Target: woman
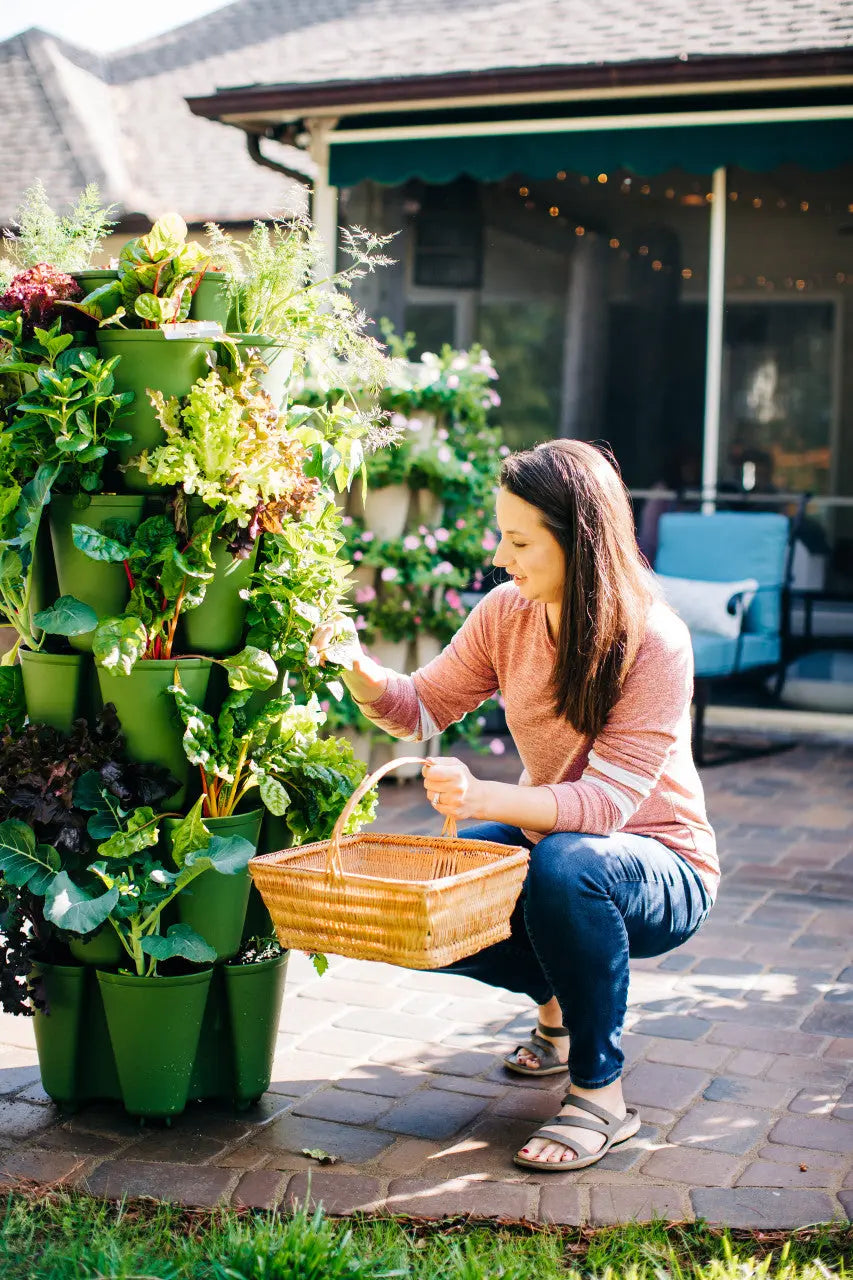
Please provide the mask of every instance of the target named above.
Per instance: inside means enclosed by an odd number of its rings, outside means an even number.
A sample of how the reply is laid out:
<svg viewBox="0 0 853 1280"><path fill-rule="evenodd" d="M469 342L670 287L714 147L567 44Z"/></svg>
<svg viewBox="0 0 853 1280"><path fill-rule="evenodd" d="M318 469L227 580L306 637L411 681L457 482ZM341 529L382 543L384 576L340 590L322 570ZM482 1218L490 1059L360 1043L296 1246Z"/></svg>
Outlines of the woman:
<svg viewBox="0 0 853 1280"><path fill-rule="evenodd" d="M518 786L481 780L456 758L429 759L422 770L428 799L439 814L479 821L462 835L531 848L527 880L512 919L512 937L450 967L454 971L529 996L539 1005L537 1030L504 1061L513 1071L533 1076L569 1071L571 1084L559 1115L536 1131L515 1158L517 1165L549 1170L587 1167L639 1129L639 1115L623 1100L621 1039L629 981L629 956L657 956L685 942L705 920L720 879L714 836L706 818L702 788L691 755L692 650L686 627L658 597L637 548L627 490L605 454L585 442L561 439L510 457L503 465L495 510L501 538L493 561L513 579L484 597L440 656L410 677L381 668L358 648L345 681L365 715L394 737L427 740L500 691L505 701L508 726L525 768ZM329 626L316 635L321 652L336 628Z"/></svg>

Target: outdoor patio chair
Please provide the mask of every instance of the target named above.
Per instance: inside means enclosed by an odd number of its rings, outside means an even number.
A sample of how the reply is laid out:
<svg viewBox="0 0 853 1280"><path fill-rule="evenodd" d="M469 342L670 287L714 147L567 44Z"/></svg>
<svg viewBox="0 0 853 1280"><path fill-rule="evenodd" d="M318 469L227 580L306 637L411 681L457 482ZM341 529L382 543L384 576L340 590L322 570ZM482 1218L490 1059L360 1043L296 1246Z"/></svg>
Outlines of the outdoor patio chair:
<svg viewBox="0 0 853 1280"><path fill-rule="evenodd" d="M748 674L773 678L773 696L779 695L784 677L785 637L793 546L791 519L775 512L726 512L710 513L667 513L660 518L658 549L654 565L666 595L690 628L695 666L693 749L698 764L716 763L756 752L742 747L728 750L723 758L705 759L704 722L712 685Z"/></svg>

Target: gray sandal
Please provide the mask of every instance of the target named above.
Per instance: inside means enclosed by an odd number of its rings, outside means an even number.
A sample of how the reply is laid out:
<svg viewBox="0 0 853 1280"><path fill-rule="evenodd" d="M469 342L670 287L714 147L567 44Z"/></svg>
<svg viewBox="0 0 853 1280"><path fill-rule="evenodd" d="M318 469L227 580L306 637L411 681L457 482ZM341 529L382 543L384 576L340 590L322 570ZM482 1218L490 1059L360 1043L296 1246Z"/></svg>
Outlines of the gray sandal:
<svg viewBox="0 0 853 1280"><path fill-rule="evenodd" d="M503 1059L504 1066L519 1074L531 1076L546 1076L568 1072L568 1064L559 1060L555 1046L543 1038L545 1035L561 1039L569 1035L569 1031L564 1027L546 1027L538 1020L536 1029L526 1043L517 1046L513 1053ZM523 1049L533 1054L538 1058L540 1065L535 1068L523 1064L518 1061L518 1053Z"/></svg>
<svg viewBox="0 0 853 1280"><path fill-rule="evenodd" d="M523 1168L563 1172L583 1169L597 1162L604 1157L611 1148L636 1134L641 1124L637 1108L627 1106L627 1114L625 1118L618 1117L589 1099L570 1092L562 1101L563 1106L570 1104L588 1113L593 1118L571 1115L557 1115L531 1135L529 1140L542 1139L556 1142L577 1154L574 1160L553 1162L524 1157L518 1152L514 1157L515 1164ZM604 1135L607 1140L599 1150L593 1152L575 1137L568 1141L560 1126L589 1130Z"/></svg>

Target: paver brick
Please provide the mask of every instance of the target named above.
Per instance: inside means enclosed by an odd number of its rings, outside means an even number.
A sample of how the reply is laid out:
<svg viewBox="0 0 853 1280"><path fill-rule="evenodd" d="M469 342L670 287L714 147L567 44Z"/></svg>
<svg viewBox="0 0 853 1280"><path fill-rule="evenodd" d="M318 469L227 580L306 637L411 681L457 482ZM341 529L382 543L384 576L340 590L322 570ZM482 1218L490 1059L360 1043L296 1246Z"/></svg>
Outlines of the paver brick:
<svg viewBox="0 0 853 1280"><path fill-rule="evenodd" d="M729 1104L701 1102L690 1108L675 1125L668 1138L671 1143L734 1154L745 1153L765 1134L770 1123L770 1117L767 1112Z"/></svg>
<svg viewBox="0 0 853 1280"><path fill-rule="evenodd" d="M342 1054L340 1062L330 1055L308 1053L302 1049L291 1048L275 1053L270 1091L292 1096L298 1096L311 1091L333 1079L346 1070L349 1064Z"/></svg>
<svg viewBox="0 0 853 1280"><path fill-rule="evenodd" d="M293 1108L293 1115L303 1116L357 1125L372 1124L393 1105L392 1100L384 1096L329 1087L298 1101Z"/></svg>
<svg viewBox="0 0 853 1280"><path fill-rule="evenodd" d="M625 1078L625 1092L629 1102L641 1105L645 1104L670 1109L679 1109L689 1103L701 1090L708 1080L708 1072L693 1068L641 1062L632 1068Z"/></svg>
<svg viewBox="0 0 853 1280"><path fill-rule="evenodd" d="M366 1008L380 1010L396 1009L399 1005L404 994L399 988L376 982L352 981L342 977L325 975L323 982L308 983L298 999L303 1009L306 1003L332 1003L342 1007ZM328 1018L332 1017L334 1011L329 1011Z"/></svg>
<svg viewBox="0 0 853 1280"><path fill-rule="evenodd" d="M121 1142L106 1135L69 1130L62 1125L57 1125L38 1134L34 1144L40 1149L71 1152L81 1156L106 1156L113 1155L123 1148Z"/></svg>
<svg viewBox="0 0 853 1280"><path fill-rule="evenodd" d="M814 1115L830 1115L839 1101L839 1095L837 1090L817 1087L800 1090L789 1103L788 1110L795 1113ZM841 1115L835 1118L846 1118Z"/></svg>
<svg viewBox="0 0 853 1280"><path fill-rule="evenodd" d="M279 1171L264 1169L258 1169L244 1174L232 1195L231 1204L235 1209L249 1209L274 1210L281 1204L288 1175Z"/></svg>
<svg viewBox="0 0 853 1280"><path fill-rule="evenodd" d="M776 1054L793 1054L818 1057L824 1040L819 1035L809 1035L796 1031L786 1031L755 1027L752 1021L754 1010L744 1011L744 1023L728 1022L712 1027L708 1037L711 1042L742 1048L756 1049Z"/></svg>
<svg viewBox="0 0 853 1280"><path fill-rule="evenodd" d="M804 1031L817 1033L834 1037L850 1037L853 1033L853 1006L845 1004L834 1003L823 1001L805 1020L802 1025Z"/></svg>
<svg viewBox="0 0 853 1280"><path fill-rule="evenodd" d="M0 1186L6 1188L15 1186L21 1180L53 1185L79 1183L87 1166L92 1158L82 1153L54 1150L40 1150L33 1148L20 1148L6 1153L0 1161Z"/></svg>
<svg viewBox="0 0 853 1280"><path fill-rule="evenodd" d="M683 1221L692 1217L685 1192L677 1188L658 1186L616 1185L592 1186L590 1198L590 1221L597 1226L631 1221L649 1221L655 1218L664 1218L670 1221Z"/></svg>
<svg viewBox="0 0 853 1280"><path fill-rule="evenodd" d="M772 1054L756 1050L742 1049L733 1053L726 1063L726 1074L731 1075L741 1075L751 1077L765 1077L769 1068L775 1060Z"/></svg>
<svg viewBox="0 0 853 1280"><path fill-rule="evenodd" d="M427 1044L409 1047L398 1042L387 1044L367 1055L372 1061L393 1065L397 1065L437 1071L442 1074L475 1077L495 1067L495 1057L491 1054L470 1050L455 1050L449 1047ZM510 1074L502 1069L504 1078Z"/></svg>
<svg viewBox="0 0 853 1280"><path fill-rule="evenodd" d="M688 1186L730 1186L741 1163L740 1159L723 1153L671 1146L656 1149L642 1166L642 1175L655 1179L664 1179L682 1183Z"/></svg>
<svg viewBox="0 0 853 1280"><path fill-rule="evenodd" d="M710 1044L704 1041L700 1042L661 1039L649 1041L644 1056L647 1061L658 1062L678 1066L701 1068L706 1072L717 1071L729 1057L731 1050L726 1046Z"/></svg>
<svg viewBox="0 0 853 1280"><path fill-rule="evenodd" d="M335 1026L354 1032L368 1033L374 1036L379 1035L390 1038L430 1042L439 1039L448 1032L448 1024L439 1018L395 1012L393 1018L389 1018L386 1011L366 1010L359 1009L345 1013L335 1019Z"/></svg>
<svg viewBox="0 0 853 1280"><path fill-rule="evenodd" d="M434 1219L459 1216L517 1221L535 1219L537 1204L537 1188L531 1184L518 1182L500 1182L459 1178L441 1182L433 1179L395 1179L390 1185L386 1200L387 1209L395 1215L409 1215Z"/></svg>
<svg viewBox="0 0 853 1280"><path fill-rule="evenodd" d="M389 1134L372 1129L337 1123L306 1117L287 1115L258 1133L256 1142L270 1151L282 1151L299 1154L305 1149L320 1148L348 1163L357 1164L377 1157L393 1140Z"/></svg>
<svg viewBox="0 0 853 1280"><path fill-rule="evenodd" d="M728 1076L719 1076L712 1080L702 1095L706 1100L713 1101L734 1102L741 1105L761 1107L773 1110L781 1108L790 1096L791 1091L789 1086L746 1077Z"/></svg>
<svg viewBox="0 0 853 1280"><path fill-rule="evenodd" d="M0 1139L25 1139L53 1126L57 1119L57 1113L50 1109L15 1100L0 1102Z"/></svg>
<svg viewBox="0 0 853 1280"><path fill-rule="evenodd" d="M767 1229L788 1229L830 1220L837 1214L832 1199L827 1193L811 1190L777 1190L766 1188L739 1187L731 1189L696 1189L691 1194L695 1213L710 1224L738 1228L763 1227Z"/></svg>
<svg viewBox="0 0 853 1280"><path fill-rule="evenodd" d="M853 1037L839 1037L832 1040L824 1051L824 1058L834 1060L838 1060L844 1062L853 1062Z"/></svg>
<svg viewBox="0 0 853 1280"><path fill-rule="evenodd" d="M827 1179L827 1171L802 1161L792 1164L766 1160L761 1160L750 1163L737 1180L735 1185L768 1188L825 1188Z"/></svg>
<svg viewBox="0 0 853 1280"><path fill-rule="evenodd" d="M361 1174L347 1174L324 1170L309 1173L295 1173L288 1183L285 1199L290 1208L305 1204L310 1210L321 1204L327 1214L334 1216L344 1216L359 1212L374 1212L382 1207L382 1184L380 1179Z"/></svg>
<svg viewBox="0 0 853 1280"><path fill-rule="evenodd" d="M354 1067L345 1075L337 1079L336 1084L339 1089L379 1095L386 1098L396 1098L408 1095L425 1083L436 1078L426 1072L406 1070L396 1067L375 1063L364 1063Z"/></svg>
<svg viewBox="0 0 853 1280"><path fill-rule="evenodd" d="M640 1018L633 1026L634 1034L691 1041L700 1039L710 1030L712 1023L705 1018L684 1014L657 1014L651 1017Z"/></svg>
<svg viewBox="0 0 853 1280"><path fill-rule="evenodd" d="M39 1080L39 1071L38 1064L20 1065L8 1065L0 1059L0 1095L8 1095L36 1082Z"/></svg>
<svg viewBox="0 0 853 1280"><path fill-rule="evenodd" d="M844 1213L849 1221L853 1221L853 1193L842 1191L838 1197Z"/></svg>
<svg viewBox="0 0 853 1280"><path fill-rule="evenodd" d="M853 1152L853 1124L845 1121L828 1118L789 1114L778 1120L769 1134L770 1142L779 1142L801 1147L843 1152Z"/></svg>
<svg viewBox="0 0 853 1280"><path fill-rule="evenodd" d="M418 1137L437 1139L450 1137L480 1114L487 1100L470 1095L454 1094L429 1088L425 1088L394 1105L378 1122L379 1128Z"/></svg>
<svg viewBox="0 0 853 1280"><path fill-rule="evenodd" d="M850 1073L844 1063L805 1057L801 1055L779 1055L773 1059L766 1072L767 1080L789 1081L796 1085L833 1085L843 1083Z"/></svg>
<svg viewBox="0 0 853 1280"><path fill-rule="evenodd" d="M163 1161L188 1165L207 1163L225 1151L227 1144L214 1138L167 1129L162 1131L153 1130L147 1133L137 1142L123 1149L121 1158L129 1160Z"/></svg>
<svg viewBox="0 0 853 1280"><path fill-rule="evenodd" d="M583 1203L580 1189L563 1184L558 1186L546 1183L541 1187L538 1216L540 1222L549 1225L567 1225L572 1226L581 1225L584 1221Z"/></svg>
<svg viewBox="0 0 853 1280"><path fill-rule="evenodd" d="M850 1163L849 1155L812 1148L797 1147L775 1142L769 1142L758 1150L759 1159L788 1164L805 1164L811 1167L834 1171L844 1170ZM831 1180L827 1173L827 1182Z"/></svg>
<svg viewBox="0 0 853 1280"><path fill-rule="evenodd" d="M125 1195L129 1197L144 1197L196 1207L209 1208L227 1199L239 1176L233 1170L203 1166L145 1162L118 1158L101 1164L85 1181L85 1188L90 1194L110 1199L118 1199Z"/></svg>

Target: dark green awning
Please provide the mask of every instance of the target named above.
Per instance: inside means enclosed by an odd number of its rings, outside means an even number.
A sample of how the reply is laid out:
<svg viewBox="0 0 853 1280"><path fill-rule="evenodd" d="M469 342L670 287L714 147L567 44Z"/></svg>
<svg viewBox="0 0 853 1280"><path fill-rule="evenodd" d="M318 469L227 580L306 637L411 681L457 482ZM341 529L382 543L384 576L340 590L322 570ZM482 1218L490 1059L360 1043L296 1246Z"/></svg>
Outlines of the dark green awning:
<svg viewBox="0 0 853 1280"><path fill-rule="evenodd" d="M789 163L813 170L826 170L853 162L853 119L786 123L698 125L521 134L337 144L331 135L330 180L334 186L350 187L367 178L386 185L398 185L413 177L435 184L449 182L463 174L484 181L495 181L514 173L541 179L551 177L561 169L590 175L622 169L649 176L676 168L703 176L723 165L765 172Z"/></svg>

